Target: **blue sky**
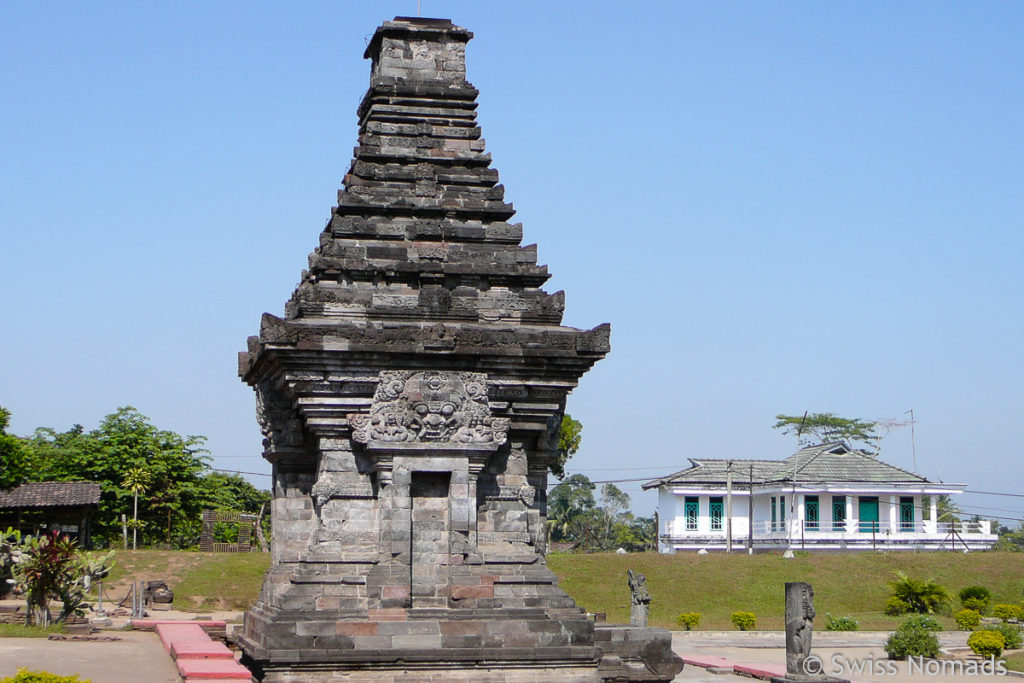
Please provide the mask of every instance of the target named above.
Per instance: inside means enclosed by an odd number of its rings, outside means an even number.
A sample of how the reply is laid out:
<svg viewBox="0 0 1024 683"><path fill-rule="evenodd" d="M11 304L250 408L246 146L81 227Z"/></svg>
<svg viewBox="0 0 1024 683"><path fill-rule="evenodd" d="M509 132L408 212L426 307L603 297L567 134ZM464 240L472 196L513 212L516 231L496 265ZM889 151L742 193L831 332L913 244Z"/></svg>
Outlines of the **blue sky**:
<svg viewBox="0 0 1024 683"><path fill-rule="evenodd" d="M684 466L688 457L786 457L796 444L770 429L775 413L830 412L861 418L897 418L914 409L920 473L985 491L1021 492L1024 307L1024 134L1024 6L1012 2L792 3L426 2L422 14L447 17L476 33L468 52L468 77L481 91L478 119L525 234L554 275L546 290L567 290L566 325L612 324L612 353L584 377L568 408L584 425L583 447L568 468L601 479L659 476ZM5 322L0 338L0 404L13 411L12 432L95 424L120 405L133 405L162 427L206 436L216 467L265 473L251 390L236 378L236 357L265 310L280 315L330 211L356 142L356 108L369 80L364 43L383 20L417 13L415 0L366 2L0 3L0 278ZM1020 518L1024 499L964 495L959 502L973 511ZM900 428L881 442L884 460L911 468L910 429ZM656 500L627 482L637 513L650 514Z"/></svg>

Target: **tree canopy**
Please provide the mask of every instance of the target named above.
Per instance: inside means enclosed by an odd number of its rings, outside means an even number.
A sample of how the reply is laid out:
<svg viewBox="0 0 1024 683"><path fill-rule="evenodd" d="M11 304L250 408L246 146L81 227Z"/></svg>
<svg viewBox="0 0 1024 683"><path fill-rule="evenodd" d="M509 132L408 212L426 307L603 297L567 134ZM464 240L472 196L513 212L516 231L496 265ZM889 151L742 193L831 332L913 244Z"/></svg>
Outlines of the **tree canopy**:
<svg viewBox="0 0 1024 683"><path fill-rule="evenodd" d="M21 440L15 436L7 434L6 430L9 424L10 412L0 406L0 490L11 488L23 482L29 471L28 453Z"/></svg>
<svg viewBox="0 0 1024 683"><path fill-rule="evenodd" d="M102 545L114 542L121 534L121 514L132 518L134 491L138 492L138 532L141 545L161 543L176 547L192 547L199 542L202 509L228 509L256 513L270 498L269 492L259 490L241 477L212 471L204 436L185 436L155 427L147 417L131 407L123 407L104 418L98 427L88 432L78 423L62 433L50 428L38 428L31 438L17 439L23 449L28 466L15 485L28 481L93 481L102 485L99 512L94 523L93 541Z"/></svg>
<svg viewBox="0 0 1024 683"><path fill-rule="evenodd" d="M801 446L814 445L826 443L843 443L852 448L857 443L874 449L879 438L876 430L877 422L864 420L857 418L844 418L831 413L806 413L802 415L776 415L776 422L772 427L787 435L794 434Z"/></svg>
<svg viewBox="0 0 1024 683"><path fill-rule="evenodd" d="M549 469L554 476L560 480L565 476L565 466L569 458L578 451L581 443L582 424L568 414L564 414L560 423L558 447L559 454L556 460L549 465Z"/></svg>
<svg viewBox="0 0 1024 683"><path fill-rule="evenodd" d="M599 499L594 496L595 486L586 475L576 474L567 478L553 488L548 497L548 520L551 541L572 542L576 549L594 552L615 550L621 547L628 551L641 551L653 549L655 545L655 527L653 518L638 518L628 511L630 496L612 483L606 483L601 487Z"/></svg>

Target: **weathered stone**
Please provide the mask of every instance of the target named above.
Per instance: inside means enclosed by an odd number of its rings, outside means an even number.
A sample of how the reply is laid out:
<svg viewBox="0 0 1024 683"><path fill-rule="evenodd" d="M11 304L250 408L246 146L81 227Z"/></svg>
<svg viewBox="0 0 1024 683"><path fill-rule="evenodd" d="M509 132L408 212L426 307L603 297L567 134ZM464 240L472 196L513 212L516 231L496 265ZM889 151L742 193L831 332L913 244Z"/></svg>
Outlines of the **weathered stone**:
<svg viewBox="0 0 1024 683"><path fill-rule="evenodd" d="M547 469L554 456L566 396L589 368L609 351L609 326L584 331L560 325L565 295L541 290L549 275L534 245L521 246L522 226L506 222L513 215L476 124L476 89L465 80L465 47L472 34L446 20L398 18L379 27L364 53L372 61L370 88L359 107L359 142L334 210L282 317L267 314L239 357L239 375L255 389L265 457L274 465L273 561L258 602L247 614L238 642L260 681L415 680L412 664L455 680L457 671L485 670L497 680L542 680L551 672L560 680L598 680L602 649L595 643L593 627L544 564ZM679 670L667 659L652 671L667 681Z"/></svg>

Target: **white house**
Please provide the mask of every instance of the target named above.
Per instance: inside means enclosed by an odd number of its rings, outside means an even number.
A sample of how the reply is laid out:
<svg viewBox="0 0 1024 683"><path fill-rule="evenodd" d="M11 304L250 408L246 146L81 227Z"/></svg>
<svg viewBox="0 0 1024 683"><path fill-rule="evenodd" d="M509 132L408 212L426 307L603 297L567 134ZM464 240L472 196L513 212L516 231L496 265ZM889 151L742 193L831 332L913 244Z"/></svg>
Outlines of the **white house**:
<svg viewBox="0 0 1024 683"><path fill-rule="evenodd" d="M878 460L868 453L835 443L806 447L785 460L712 459L690 458L691 466L672 475L643 484L644 489L658 488L659 551L665 553L692 550L725 550L731 530L732 550L761 549L829 549L833 550L882 549L978 550L990 548L997 539L988 522L938 522L936 507L937 496L960 494L967 484L936 483Z"/></svg>

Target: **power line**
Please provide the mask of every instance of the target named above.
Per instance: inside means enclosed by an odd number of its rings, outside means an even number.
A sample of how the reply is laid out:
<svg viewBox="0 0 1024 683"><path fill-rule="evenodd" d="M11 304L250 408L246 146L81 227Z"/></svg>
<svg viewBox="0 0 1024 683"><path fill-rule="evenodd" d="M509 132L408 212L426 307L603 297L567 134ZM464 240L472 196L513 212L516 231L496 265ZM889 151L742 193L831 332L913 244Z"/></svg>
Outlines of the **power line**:
<svg viewBox="0 0 1024 683"><path fill-rule="evenodd" d="M225 473L244 474L259 476L265 476L269 477L273 475L267 473L263 473L246 471L211 468L213 471Z"/></svg>
<svg viewBox="0 0 1024 683"><path fill-rule="evenodd" d="M1012 493L992 492L972 490L966 490L965 488L964 492L985 495L989 495L1002 496L1024 498L1024 494Z"/></svg>

